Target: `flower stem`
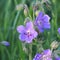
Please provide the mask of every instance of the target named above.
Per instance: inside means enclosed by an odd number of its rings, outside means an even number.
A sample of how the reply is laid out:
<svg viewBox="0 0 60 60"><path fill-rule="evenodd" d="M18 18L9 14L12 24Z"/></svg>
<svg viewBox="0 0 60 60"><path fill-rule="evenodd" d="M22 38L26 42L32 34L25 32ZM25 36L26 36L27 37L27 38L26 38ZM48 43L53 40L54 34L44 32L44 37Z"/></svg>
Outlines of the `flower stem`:
<svg viewBox="0 0 60 60"><path fill-rule="evenodd" d="M29 47L29 60L32 60L32 44L30 44Z"/></svg>
<svg viewBox="0 0 60 60"><path fill-rule="evenodd" d="M19 16L20 12L20 11L18 11L13 24L13 30L15 27Z"/></svg>

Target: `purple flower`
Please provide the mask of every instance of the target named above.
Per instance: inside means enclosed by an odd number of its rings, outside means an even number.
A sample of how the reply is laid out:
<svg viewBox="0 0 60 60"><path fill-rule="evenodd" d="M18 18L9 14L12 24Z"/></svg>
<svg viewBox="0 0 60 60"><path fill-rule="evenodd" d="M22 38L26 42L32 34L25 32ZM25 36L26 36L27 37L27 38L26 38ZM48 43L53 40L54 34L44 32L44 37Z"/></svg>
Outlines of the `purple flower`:
<svg viewBox="0 0 60 60"><path fill-rule="evenodd" d="M57 57L56 60L60 60L60 57Z"/></svg>
<svg viewBox="0 0 60 60"><path fill-rule="evenodd" d="M50 18L46 13L45 16L43 12L40 12L36 18L35 22L33 23L36 25L40 32L42 32L46 29L50 29L50 21L49 23Z"/></svg>
<svg viewBox="0 0 60 60"><path fill-rule="evenodd" d="M9 46L10 44L10 43L6 41L1 41L3 42L0 42L2 45Z"/></svg>
<svg viewBox="0 0 60 60"><path fill-rule="evenodd" d="M60 28L58 28L58 32L60 35Z"/></svg>
<svg viewBox="0 0 60 60"><path fill-rule="evenodd" d="M37 37L38 33L34 30L33 25L34 24L30 21L28 22L27 22L25 27L22 25L21 25L17 27L17 31L20 33L19 38L21 41L25 41L27 43L31 43L33 39Z"/></svg>
<svg viewBox="0 0 60 60"><path fill-rule="evenodd" d="M40 60L41 56L40 52L39 54L38 52L33 59L34 60Z"/></svg>
<svg viewBox="0 0 60 60"><path fill-rule="evenodd" d="M43 51L41 59L44 60L52 60L51 55L52 53L50 49L45 50Z"/></svg>
<svg viewBox="0 0 60 60"><path fill-rule="evenodd" d="M36 54L34 58L32 59L35 60L52 60L51 55L52 53L50 49L46 49L48 50L44 50L41 54Z"/></svg>

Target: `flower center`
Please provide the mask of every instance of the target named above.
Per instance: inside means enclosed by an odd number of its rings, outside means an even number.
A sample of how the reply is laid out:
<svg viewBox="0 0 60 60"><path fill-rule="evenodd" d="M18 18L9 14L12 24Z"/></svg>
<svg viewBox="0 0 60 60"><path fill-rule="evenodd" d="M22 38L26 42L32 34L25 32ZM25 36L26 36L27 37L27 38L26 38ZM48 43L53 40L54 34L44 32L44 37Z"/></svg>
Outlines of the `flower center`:
<svg viewBox="0 0 60 60"><path fill-rule="evenodd" d="M25 33L23 33L29 37L29 36L33 36L32 35L29 30Z"/></svg>
<svg viewBox="0 0 60 60"><path fill-rule="evenodd" d="M27 31L27 35L28 37L32 35L31 34L30 31Z"/></svg>

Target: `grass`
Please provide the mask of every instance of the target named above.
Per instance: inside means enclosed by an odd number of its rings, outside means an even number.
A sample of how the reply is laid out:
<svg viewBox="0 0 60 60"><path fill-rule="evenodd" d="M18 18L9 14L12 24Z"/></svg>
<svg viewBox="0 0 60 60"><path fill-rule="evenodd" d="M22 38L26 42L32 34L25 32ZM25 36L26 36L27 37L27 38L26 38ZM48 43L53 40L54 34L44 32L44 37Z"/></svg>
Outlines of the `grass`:
<svg viewBox="0 0 60 60"><path fill-rule="evenodd" d="M34 1L36 0L31 1L33 0L0 0L0 41L5 41L3 40L10 42L10 46L6 47L7 46L0 45L0 60L27 60L32 60L32 59L37 51L37 48L39 48L41 42L40 43L36 42L36 44L32 44L32 46L30 46L30 49L32 51L29 57L31 58L29 59L28 59L29 51L28 52L27 55L23 50L22 42L18 39L18 35L19 35L16 30L17 26L25 23L23 23L25 20L26 16L24 14L23 10L21 10L17 11L16 9L16 5L21 3L22 4L27 4L29 9L29 14L31 15L31 19L35 19L35 15L34 17L32 9L32 4L36 2L38 0ZM48 14L51 18L50 23L51 21L51 29L49 31L45 31L44 33L39 36L40 37L42 38L39 38L45 41L43 42L42 45L44 49L51 48L50 45L52 41L56 40L60 42L60 38L56 36L58 36L57 30L59 26L60 28L60 22L59 18L60 20L60 13L59 15L60 11L59 3L60 5L59 1L60 2L59 0L51 0L50 3L52 4L48 4L48 7L45 3L43 6L40 6L42 9L39 8L41 11L43 8L44 12ZM27 48L27 50L30 50L28 49L29 45L29 44L26 44ZM59 46L57 50L60 50L60 48ZM41 49L38 49L38 53L40 50ZM38 44L39 46L37 46Z"/></svg>

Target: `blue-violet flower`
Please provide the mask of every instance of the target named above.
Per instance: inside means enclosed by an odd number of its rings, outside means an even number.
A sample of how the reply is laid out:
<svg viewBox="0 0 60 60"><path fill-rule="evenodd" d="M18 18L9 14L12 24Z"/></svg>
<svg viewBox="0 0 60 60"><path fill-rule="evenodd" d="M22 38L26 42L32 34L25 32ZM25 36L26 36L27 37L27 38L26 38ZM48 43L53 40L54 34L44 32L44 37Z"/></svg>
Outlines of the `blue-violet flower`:
<svg viewBox="0 0 60 60"><path fill-rule="evenodd" d="M48 50L44 50L40 55L39 53L35 55L36 56L32 59L35 60L52 60L51 56L52 54L51 50L50 49L46 49Z"/></svg>
<svg viewBox="0 0 60 60"><path fill-rule="evenodd" d="M27 43L31 43L33 39L37 37L38 33L34 30L33 24L30 20L29 22L27 22L25 27L22 25L21 25L17 27L17 31L20 33L19 38L21 41L25 41Z"/></svg>
<svg viewBox="0 0 60 60"><path fill-rule="evenodd" d="M46 29L50 29L50 21L49 23L50 18L46 13L45 16L43 12L40 12L36 18L35 22L34 23L37 27L40 32L42 32Z"/></svg>

